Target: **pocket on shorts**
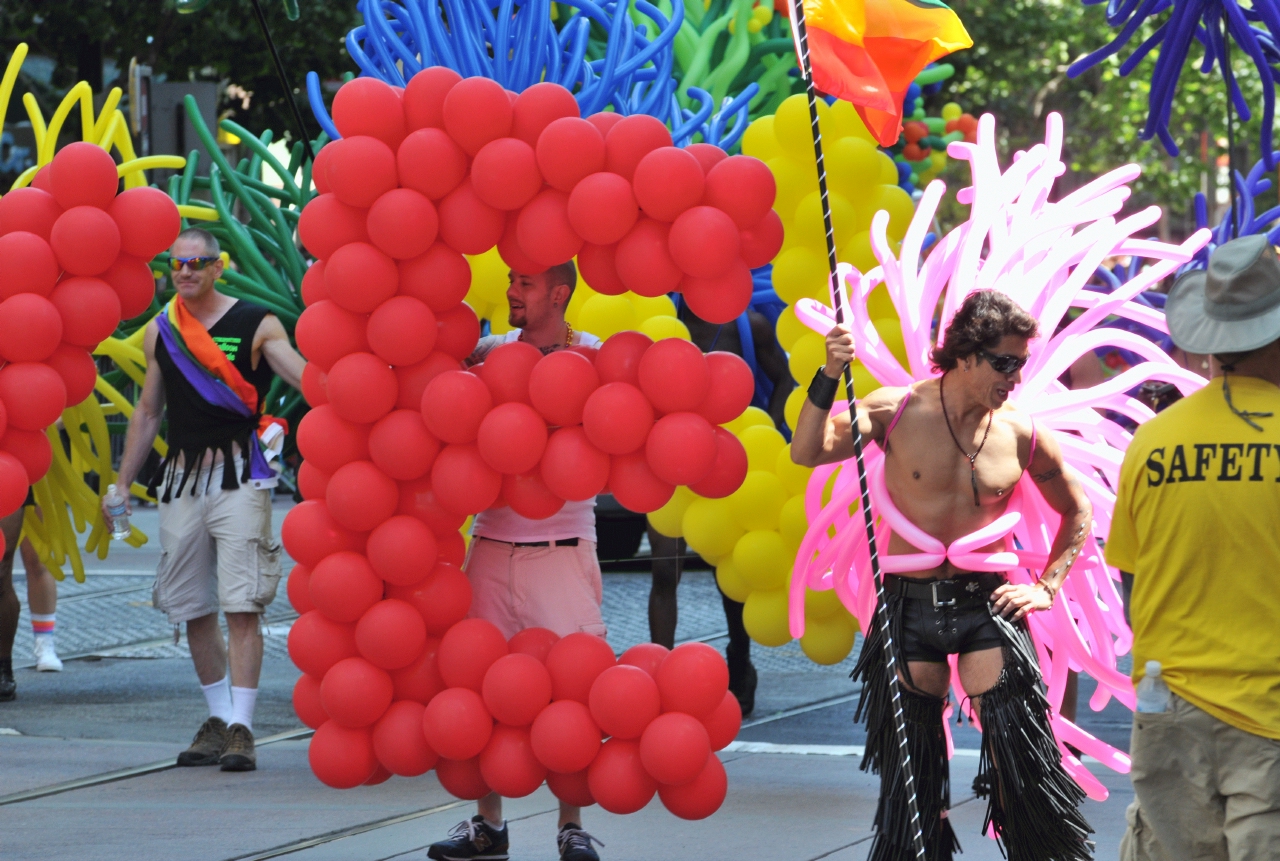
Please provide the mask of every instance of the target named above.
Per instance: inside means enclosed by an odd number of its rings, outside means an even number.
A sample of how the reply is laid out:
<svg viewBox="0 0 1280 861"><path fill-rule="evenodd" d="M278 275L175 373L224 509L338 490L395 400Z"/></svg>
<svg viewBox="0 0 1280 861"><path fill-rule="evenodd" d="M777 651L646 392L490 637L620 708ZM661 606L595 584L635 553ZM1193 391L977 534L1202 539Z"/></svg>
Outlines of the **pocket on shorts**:
<svg viewBox="0 0 1280 861"><path fill-rule="evenodd" d="M172 566L172 557L168 551L162 549L157 569L156 577L153 582L152 599L152 604L155 609L167 612L166 605L162 597L165 593L165 589L168 585Z"/></svg>
<svg viewBox="0 0 1280 861"><path fill-rule="evenodd" d="M259 539L250 539L253 562L256 567L256 585L253 599L254 603L264 607L274 600L282 573L282 545L276 542Z"/></svg>

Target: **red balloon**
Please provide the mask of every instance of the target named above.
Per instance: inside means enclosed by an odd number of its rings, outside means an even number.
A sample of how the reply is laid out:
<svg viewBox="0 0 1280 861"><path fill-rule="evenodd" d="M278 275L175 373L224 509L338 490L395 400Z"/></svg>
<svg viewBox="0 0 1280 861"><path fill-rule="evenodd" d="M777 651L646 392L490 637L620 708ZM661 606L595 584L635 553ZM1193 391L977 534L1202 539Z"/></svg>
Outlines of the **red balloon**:
<svg viewBox="0 0 1280 861"><path fill-rule="evenodd" d="M659 787L658 794L664 806L674 815L687 820L705 819L717 811L723 803L727 793L727 776L723 765L717 756L709 755L700 773L690 782L680 785L663 785Z"/></svg>
<svg viewBox="0 0 1280 861"><path fill-rule="evenodd" d="M612 650L603 638L583 632L574 632L560 639L549 652L546 663L553 680L553 700L573 699L584 705L588 703L591 686L599 674L616 663Z"/></svg>
<svg viewBox="0 0 1280 861"><path fill-rule="evenodd" d="M375 666L388 670L398 669L409 665L417 659L426 643L427 637L423 620L414 607L402 600L388 599L376 603L363 614L357 623L355 632L357 647L364 658Z"/></svg>
<svg viewBox="0 0 1280 861"><path fill-rule="evenodd" d="M716 455L710 470L703 478L691 485L690 489L699 495L708 498L724 498L740 488L748 470L748 461L745 449L740 441L728 430L718 427L714 428L716 441Z"/></svg>
<svg viewBox="0 0 1280 861"><path fill-rule="evenodd" d="M697 410L707 397L711 381L709 368L701 350L691 342L675 338L667 338L655 343L644 354L639 363L638 378L641 389L658 413L671 413Z"/></svg>
<svg viewBox="0 0 1280 861"><path fill-rule="evenodd" d="M644 769L640 757L640 743L634 740L608 739L601 748L599 753L588 769L588 783L591 794L604 810L618 814L625 814L637 812L649 803L657 792L657 784Z"/></svg>
<svg viewBox="0 0 1280 861"><path fill-rule="evenodd" d="M181 229L181 220L175 202L166 194L157 188L143 186L125 190L110 203L109 212L116 224L121 237L121 250L125 253L147 261L169 247L176 238Z"/></svg>
<svg viewBox="0 0 1280 861"><path fill-rule="evenodd" d="M605 147L603 134L589 121L572 117L565 117L552 121L542 132L536 144L536 156L540 170L549 185L562 191L572 192L580 181L592 173L605 170Z"/></svg>
<svg viewBox="0 0 1280 861"><path fill-rule="evenodd" d="M435 240L438 227L438 218L434 204L423 193L407 188L394 188L382 195L369 207L366 224L367 230L373 244L386 254L397 259L412 259L426 252Z"/></svg>
<svg viewBox="0 0 1280 861"><path fill-rule="evenodd" d="M463 78L455 71L445 66L436 66L424 69L413 76L406 85L403 95L403 109L408 129L415 130L430 127L443 130L443 105L448 92Z"/></svg>
<svg viewBox="0 0 1280 861"><path fill-rule="evenodd" d="M571 227L587 242L599 245L611 245L620 241L634 226L639 216L639 207L630 182L615 173L602 171L587 176L577 183L569 197L567 213Z"/></svg>
<svg viewBox="0 0 1280 861"><path fill-rule="evenodd" d="M336 250L326 262L323 275L326 295L334 302L349 311L362 314L370 313L397 292L398 270L394 260L372 245L364 242L352 242Z"/></svg>
<svg viewBox="0 0 1280 861"><path fill-rule="evenodd" d="M37 188L26 187L10 190L0 200L0 236L17 231L29 232L38 236L47 242L54 223L62 211L51 193ZM601 163L603 160L603 142L601 142Z"/></svg>
<svg viewBox="0 0 1280 861"><path fill-rule="evenodd" d="M466 575L455 565L439 560L432 573L422 582L409 586L388 586L387 596L410 602L423 618L428 634L434 637L442 636L452 627L464 619L469 609L472 598L472 589Z"/></svg>
<svg viewBox="0 0 1280 861"><path fill-rule="evenodd" d="M292 607L300 615L316 608L310 598L309 591L310 567L305 565L296 564L288 575L286 583L287 596Z"/></svg>
<svg viewBox="0 0 1280 861"><path fill-rule="evenodd" d="M588 784L588 773L586 769L570 774L563 774L549 771L546 780L548 787L559 800L566 804L579 807L586 807L596 803Z"/></svg>
<svg viewBox="0 0 1280 861"><path fill-rule="evenodd" d="M119 186L119 178L114 160L105 150L94 144L82 141L69 144L58 151L49 167L49 180L53 196L64 210L85 205L103 210L110 206Z"/></svg>
<svg viewBox="0 0 1280 861"><path fill-rule="evenodd" d="M332 406L323 405L310 410L300 421L297 432L297 442L300 451L305 458L324 473L331 474L349 462L369 459L369 429L340 418Z"/></svg>
<svg viewBox="0 0 1280 861"><path fill-rule="evenodd" d="M311 178L318 194L326 194L332 191L328 184L327 175L328 158L333 153L332 141L315 152L315 159L311 166Z"/></svg>
<svg viewBox="0 0 1280 861"><path fill-rule="evenodd" d="M534 197L542 187L543 180L538 168L536 156L532 145L513 136L490 141L477 153L471 167L471 179L476 195L486 204L500 210L519 210Z"/></svg>
<svg viewBox="0 0 1280 861"><path fill-rule="evenodd" d="M624 238L618 242L615 259L619 279L631 290L643 296L652 298L674 291L680 284L682 273L669 252L669 235L672 229L671 225L645 217L640 219Z"/></svg>
<svg viewBox="0 0 1280 861"><path fill-rule="evenodd" d="M705 355L710 382L707 395L696 411L714 425L725 424L742 414L750 404L755 390L755 380L747 363L738 355L722 351L714 351Z"/></svg>
<svg viewBox="0 0 1280 861"><path fill-rule="evenodd" d="M476 347L480 334L480 324L474 310L464 302L445 312L437 314L437 326L436 349L460 361L469 357Z"/></svg>
<svg viewBox="0 0 1280 861"><path fill-rule="evenodd" d="M642 333L633 331L625 331L612 336L602 345L594 363L601 383L623 382L639 387L639 366L648 349L654 344L653 340Z"/></svg>
<svg viewBox="0 0 1280 861"><path fill-rule="evenodd" d="M583 238L575 232L568 215L569 196L564 192L548 187L542 191L521 209L517 225L517 237L520 248L531 260L546 266L558 265L570 260L577 254L583 243Z"/></svg>
<svg viewBox="0 0 1280 861"><path fill-rule="evenodd" d="M570 351L558 351L543 357L532 370L529 380L529 393L532 404L552 426L567 427L581 423L586 402L599 385L599 378L591 362L581 355Z"/></svg>
<svg viewBox="0 0 1280 861"><path fill-rule="evenodd" d="M533 751L538 760L551 771L559 773L574 773L587 768L601 749L601 730L585 705L574 700L560 700L550 704L538 714L531 728Z"/></svg>
<svg viewBox="0 0 1280 861"><path fill-rule="evenodd" d="M452 687L436 695L426 707L422 721L423 733L429 745L447 759L466 760L478 755L487 743L493 730L493 720L478 693L470 688Z"/></svg>
<svg viewBox="0 0 1280 861"><path fill-rule="evenodd" d="M327 393L325 389L327 379L327 375L319 366L312 362L308 362L304 367L302 375L302 392L309 407L314 408L328 403Z"/></svg>
<svg viewBox="0 0 1280 861"><path fill-rule="evenodd" d="M443 788L452 795L463 800L477 800L487 795L492 791L482 777L478 757L462 761L441 758L436 765L437 776Z"/></svg>
<svg viewBox="0 0 1280 861"><path fill-rule="evenodd" d="M282 525L282 541L289 556L299 562L313 567L328 555L340 551L361 549L361 539L359 535L341 526L329 512L325 502L317 500L300 503L292 508L286 516Z"/></svg>
<svg viewBox="0 0 1280 861"><path fill-rule="evenodd" d="M686 210L697 205L703 196L704 178L703 170L697 159L685 150L674 147L661 147L650 152L641 159L635 170L633 182L636 199L646 215L659 221L670 222Z"/></svg>
<svg viewBox="0 0 1280 861"><path fill-rule="evenodd" d="M404 515L396 515L386 520L374 529L370 535L367 546L368 559L375 573L390 585L412 585L423 581L434 570L437 554L437 542L430 528L416 518Z"/></svg>
<svg viewBox="0 0 1280 861"><path fill-rule="evenodd" d="M121 250L119 230L109 214L101 209L91 206L78 206L67 210L58 218L52 229L49 243L61 268L71 275L97 275L109 268Z"/></svg>
<svg viewBox="0 0 1280 861"><path fill-rule="evenodd" d="M348 354L367 351L368 345L366 332L367 318L346 310L330 299L323 299L305 309L299 317L294 334L300 351L308 360L327 372L337 361Z"/></svg>
<svg viewBox="0 0 1280 861"><path fill-rule="evenodd" d="M709 715L702 720L707 730L713 751L723 750L736 737L741 727L742 717L740 704L732 691L726 691L720 705Z"/></svg>
<svg viewBox="0 0 1280 861"><path fill-rule="evenodd" d="M313 605L327 617L337 622L355 622L371 607L383 597L383 583L377 576L364 555L350 551L340 551L326 556L314 567L308 580L308 594Z"/></svg>
<svg viewBox="0 0 1280 861"><path fill-rule="evenodd" d="M435 315L427 305L418 299L410 296L394 296L384 302L370 315L366 328L366 336L372 350L388 364L395 366L412 366L423 360L433 351L437 333L437 323Z"/></svg>
<svg viewBox="0 0 1280 861"><path fill-rule="evenodd" d="M513 107L501 85L490 79L482 77L467 77L453 86L444 99L442 115L445 130L470 155L476 155L484 145L496 139L509 136L513 119Z"/></svg>
<svg viewBox="0 0 1280 861"><path fill-rule="evenodd" d="M768 263L778 254L784 239L784 230L782 222L776 211L770 209L760 221L751 227L740 231L740 254L745 265L752 269L760 267Z"/></svg>
<svg viewBox="0 0 1280 861"><path fill-rule="evenodd" d="M326 501L329 511L341 525L356 532L367 532L391 516L396 510L399 495L396 483L368 461L355 461L341 467L332 474L326 490Z"/></svg>
<svg viewBox="0 0 1280 861"><path fill-rule="evenodd" d="M640 742L640 757L646 771L661 784L682 785L697 777L711 753L711 748L707 730L698 719L680 712L669 712L654 719L644 730Z"/></svg>
<svg viewBox="0 0 1280 861"><path fill-rule="evenodd" d="M647 513L658 510L672 498L676 486L657 477L649 465L644 451L637 451L626 455L615 455L612 459L609 481L610 492L623 507L638 513Z"/></svg>
<svg viewBox="0 0 1280 861"><path fill-rule="evenodd" d="M515 341L498 346L488 353L482 365L476 371L490 391L495 405L513 402L530 403L529 392L529 379L534 368L543 357L537 348L526 342Z"/></svg>
<svg viewBox="0 0 1280 861"><path fill-rule="evenodd" d="M607 112L601 111L586 118L602 135L606 137L611 129L619 122L623 119L622 115L616 112L611 111Z"/></svg>
<svg viewBox="0 0 1280 861"><path fill-rule="evenodd" d="M411 133L400 146L397 155L397 167L400 185L420 193L433 201L441 200L460 185L467 175L469 159L466 154L444 131L434 128L425 128Z"/></svg>
<svg viewBox="0 0 1280 861"><path fill-rule="evenodd" d="M447 371L460 369L460 361L438 350L432 352L425 360L413 365L394 368L398 383L398 394L396 405L397 409L408 409L420 413L423 395L428 384L437 376ZM437 340L440 329L437 325Z"/></svg>
<svg viewBox="0 0 1280 861"><path fill-rule="evenodd" d="M0 236L0 301L20 293L34 293L45 296L51 295L59 275L59 265L53 251L45 240L32 233L17 231Z"/></svg>
<svg viewBox="0 0 1280 861"><path fill-rule="evenodd" d="M321 686L321 697L324 708L334 721L343 726L352 727L363 727L374 723L386 710L391 703L393 688L389 674L361 657L350 657L337 662L324 676Z"/></svg>
<svg viewBox="0 0 1280 861"><path fill-rule="evenodd" d="M327 259L339 248L350 242L368 242L367 223L367 210L348 205L339 200L335 193L324 193L310 200L304 208L298 222L298 235L306 249L318 259Z"/></svg>
<svg viewBox="0 0 1280 861"><path fill-rule="evenodd" d="M505 217L503 212L483 202L474 190L471 180L466 178L442 200L439 207L439 234L441 239L456 251L474 255L483 253L497 244L505 226Z"/></svg>
<svg viewBox="0 0 1280 861"><path fill-rule="evenodd" d="M442 507L434 492L429 475L423 478L400 483L400 504L396 512L416 517L430 527L438 540L457 531L465 522L465 515L457 514Z"/></svg>
<svg viewBox="0 0 1280 861"><path fill-rule="evenodd" d="M580 277L595 291L607 295L622 295L628 289L618 276L616 266L616 245L601 246L585 242L578 254L577 259Z"/></svg>
<svg viewBox="0 0 1280 861"><path fill-rule="evenodd" d="M66 388L68 405L78 405L93 393L97 377L97 368L91 355L84 349L66 344L60 344L44 362L58 373Z"/></svg>
<svg viewBox="0 0 1280 861"><path fill-rule="evenodd" d="M545 628L536 627L524 629L516 633L509 641L509 649L512 654L523 654L531 656L544 664L549 651L560 638L553 632Z"/></svg>
<svg viewBox="0 0 1280 861"><path fill-rule="evenodd" d="M294 664L305 673L320 680L334 664L342 660L357 655L354 637L354 625L336 622L326 617L319 610L303 613L291 626L287 642L289 655Z"/></svg>
<svg viewBox="0 0 1280 861"><path fill-rule="evenodd" d="M646 728L661 712L659 692L656 683L650 675L638 667L621 664L604 670L596 680L590 692L590 712L605 735L625 739L639 739Z"/></svg>
<svg viewBox="0 0 1280 861"><path fill-rule="evenodd" d="M0 512L4 512L6 516L19 510L22 506L30 487L25 468L19 460L9 453L0 451ZM550 698L550 682L548 676L548 702Z"/></svg>
<svg viewBox="0 0 1280 861"><path fill-rule="evenodd" d="M115 291L121 307L120 316L123 320L133 319L149 309L156 295L156 280L146 262L122 253L112 265L101 276Z"/></svg>
<svg viewBox="0 0 1280 861"><path fill-rule="evenodd" d="M486 672L482 685L482 695L487 708L497 721L510 726L521 727L531 724L541 711L551 702L552 686L550 675L540 660L527 654L513 653L499 658Z"/></svg>
<svg viewBox="0 0 1280 861"><path fill-rule="evenodd" d="M753 295L753 284L750 270L740 260L733 264L725 275L711 279L705 279L686 276L681 282L679 288L691 311L700 318L710 323L723 324L732 321L746 311Z"/></svg>
<svg viewBox="0 0 1280 861"><path fill-rule="evenodd" d="M399 178L395 150L382 140L368 135L358 135L335 141L326 166L326 176L333 193L342 203L359 208L368 208L382 195L398 186Z"/></svg>
<svg viewBox="0 0 1280 861"><path fill-rule="evenodd" d="M546 271L548 266L538 263L526 255L520 246L518 238L519 212L513 211L508 214L502 237L498 240L497 249L502 260L512 271L528 275L536 275Z"/></svg>
<svg viewBox="0 0 1280 861"><path fill-rule="evenodd" d="M397 481L407 481L426 475L441 447L439 441L427 431L419 411L401 409L390 412L376 423L369 432L369 447L372 461L381 471Z"/></svg>
<svg viewBox="0 0 1280 861"><path fill-rule="evenodd" d="M580 109L574 96L561 85L550 82L540 82L524 90L514 102L512 135L535 147L545 129L554 122L567 118L580 118Z"/></svg>
<svg viewBox="0 0 1280 861"><path fill-rule="evenodd" d="M549 437L539 471L543 481L551 492L567 500L580 501L590 499L602 492L607 485L610 466L609 456L592 445L580 426L559 428Z"/></svg>
<svg viewBox="0 0 1280 861"><path fill-rule="evenodd" d="M297 470L297 485L299 493L305 500L317 499L323 500L327 491L327 486L331 476L318 469L313 463L304 460Z"/></svg>
<svg viewBox="0 0 1280 861"><path fill-rule="evenodd" d="M646 443L645 454L648 464L657 478L671 484L693 485L707 476L714 465L718 451L714 429L705 419L695 413L669 413L656 422Z"/></svg>
<svg viewBox="0 0 1280 861"><path fill-rule="evenodd" d="M492 789L503 797L518 798L531 794L542 784L547 775L547 769L535 757L530 741L529 729L499 724L494 728L491 738L479 757L480 768L483 779Z"/></svg>
<svg viewBox="0 0 1280 861"><path fill-rule="evenodd" d="M459 567L464 564L467 553L467 544L463 537L458 531L437 536L438 546L438 558L441 562L445 562Z"/></svg>
<svg viewBox="0 0 1280 861"><path fill-rule="evenodd" d="M494 662L509 653L507 643L499 630L493 623L480 619L465 619L452 626L443 636L438 657L442 678L452 687L465 687L477 692L481 691L485 675Z"/></svg>
<svg viewBox="0 0 1280 861"><path fill-rule="evenodd" d="M310 675L303 673L293 687L292 702L295 712L303 724L313 729L317 729L330 719L322 704L320 696L321 681Z"/></svg>
<svg viewBox="0 0 1280 861"><path fill-rule="evenodd" d="M704 643L685 643L675 648L659 667L656 679L659 687L664 712L678 711L699 719L707 718L722 702L728 687L728 669L724 659L714 648Z"/></svg>
<svg viewBox="0 0 1280 861"><path fill-rule="evenodd" d="M336 361L328 372L326 391L330 404L340 416L350 421L363 424L372 423L385 415L395 407L397 399L397 378L383 359L368 353L359 352L350 354Z"/></svg>
<svg viewBox="0 0 1280 861"><path fill-rule="evenodd" d="M469 289L471 280L471 271L465 257L442 242L437 242L425 252L417 257L399 263L399 293L419 299L428 305L434 312L439 313L451 310L462 301Z"/></svg>
<svg viewBox="0 0 1280 861"><path fill-rule="evenodd" d="M52 449L46 434L41 430L25 430L15 427L10 424L0 439L0 451L7 452L15 457L22 463L30 483L35 483L45 476L52 463Z"/></svg>
<svg viewBox="0 0 1280 861"><path fill-rule="evenodd" d="M335 94L331 110L334 123L344 139L365 135L372 136L381 140L391 147L398 146L405 135L405 118L400 95L394 88L377 78L363 76L347 81Z"/></svg>
<svg viewBox="0 0 1280 861"><path fill-rule="evenodd" d="M408 777L414 777L425 773L435 766L439 758L438 754L430 747L422 733L422 718L425 708L423 704L412 701L397 701L392 704L373 727L372 738L375 753L380 763L391 773Z"/></svg>
<svg viewBox="0 0 1280 861"><path fill-rule="evenodd" d="M626 650L618 660L619 664L624 664L638 667L656 679L657 670L670 652L666 647L655 643L640 643Z"/></svg>
<svg viewBox="0 0 1280 861"><path fill-rule="evenodd" d="M57 307L45 297L32 293L20 293L0 302L0 357L10 362L38 362L50 357L62 341L63 322Z"/></svg>
<svg viewBox="0 0 1280 861"><path fill-rule="evenodd" d="M62 338L68 343L88 349L93 349L114 332L121 318L121 307L119 298L109 284L99 278L87 277L71 277L60 281L49 296L49 300L57 309L62 319Z"/></svg>
<svg viewBox="0 0 1280 861"><path fill-rule="evenodd" d="M6 405L9 429L42 431L57 420L66 406L66 387L58 373L46 364L34 362L19 362L6 365L0 369L0 400ZM39 479L31 477L33 482Z"/></svg>
<svg viewBox="0 0 1280 861"><path fill-rule="evenodd" d="M696 143L685 147L685 151L694 156L699 162L704 174L708 173L714 166L727 157L727 153L719 147L711 144L703 143Z"/></svg>
<svg viewBox="0 0 1280 861"><path fill-rule="evenodd" d="M417 658L407 666L391 672L394 690L394 696L397 701L411 700L425 706L438 693L446 688L439 675L437 663L437 653L439 642L437 638L429 637ZM421 733L421 722L416 730Z"/></svg>
<svg viewBox="0 0 1280 861"><path fill-rule="evenodd" d="M760 160L751 156L737 155L723 160L707 173L705 203L728 214L740 229L746 229L758 224L772 207L776 194L776 184L772 171Z"/></svg>
<svg viewBox="0 0 1280 861"><path fill-rule="evenodd" d="M427 386L422 396L421 411L428 430L444 442L460 444L475 440L480 424L492 407L493 403L489 390L477 375L464 371L448 371L438 374Z"/></svg>
<svg viewBox="0 0 1280 861"><path fill-rule="evenodd" d="M654 422L654 409L641 391L630 383L612 382L601 386L592 393L583 407L582 426L589 441L597 448L609 454L620 455L634 452L643 447Z"/></svg>
<svg viewBox="0 0 1280 861"><path fill-rule="evenodd" d="M50 180L50 171L51 165L46 165L37 171L31 182L31 187L37 188L46 192L52 194L52 186Z"/></svg>
<svg viewBox="0 0 1280 861"><path fill-rule="evenodd" d="M539 471L534 470L521 474L509 474L503 476L501 496L506 505L522 517L532 520L541 520L553 516L563 508L565 500L548 489Z"/></svg>
<svg viewBox="0 0 1280 861"><path fill-rule="evenodd" d="M608 170L631 180L641 159L651 151L659 148L672 146L672 137L663 122L647 114L635 114L618 120L606 136L606 164Z"/></svg>
<svg viewBox="0 0 1280 861"><path fill-rule="evenodd" d="M685 211L673 222L669 238L669 249L672 260L687 274L699 278L717 278L726 274L736 262L740 266L739 228L729 216L719 209L709 206L696 206Z"/></svg>
<svg viewBox="0 0 1280 861"><path fill-rule="evenodd" d="M308 758L312 771L321 782L333 788L346 789L361 785L375 775L379 767L368 728L345 728L334 721L330 720L317 729L308 747Z"/></svg>
<svg viewBox="0 0 1280 861"><path fill-rule="evenodd" d="M477 447L486 464L500 473L516 475L528 472L537 466L546 447L548 437L546 425L542 417L529 405L517 402L499 404L489 412L480 425L477 438Z"/></svg>

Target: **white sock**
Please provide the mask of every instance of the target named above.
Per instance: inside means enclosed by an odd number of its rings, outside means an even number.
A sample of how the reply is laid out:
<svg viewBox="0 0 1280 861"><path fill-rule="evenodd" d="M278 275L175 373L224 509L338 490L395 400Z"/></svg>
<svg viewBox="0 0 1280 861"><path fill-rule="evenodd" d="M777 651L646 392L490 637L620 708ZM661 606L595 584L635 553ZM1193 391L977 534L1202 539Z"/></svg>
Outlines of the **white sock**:
<svg viewBox="0 0 1280 861"><path fill-rule="evenodd" d="M228 723L232 720L233 712L231 690L228 676L212 684L201 686L207 701L211 716L219 718Z"/></svg>
<svg viewBox="0 0 1280 861"><path fill-rule="evenodd" d="M252 732L252 720L258 692L258 688L230 687L232 699L231 706L231 717L227 724L241 724Z"/></svg>
<svg viewBox="0 0 1280 861"><path fill-rule="evenodd" d="M502 820L496 823L490 820L486 817L484 820L485 824L494 830L500 832L505 828L505 819Z"/></svg>

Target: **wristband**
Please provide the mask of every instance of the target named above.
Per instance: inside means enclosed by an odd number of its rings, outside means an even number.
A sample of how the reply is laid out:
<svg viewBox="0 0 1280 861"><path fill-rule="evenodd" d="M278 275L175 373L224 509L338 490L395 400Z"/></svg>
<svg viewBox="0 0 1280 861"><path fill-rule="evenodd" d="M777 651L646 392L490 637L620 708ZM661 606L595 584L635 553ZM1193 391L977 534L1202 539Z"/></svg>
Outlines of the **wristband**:
<svg viewBox="0 0 1280 861"><path fill-rule="evenodd" d="M815 374L808 388L808 399L817 407L824 410L830 410L834 403L835 397L838 390L839 380L831 378L824 373L824 369L820 367Z"/></svg>

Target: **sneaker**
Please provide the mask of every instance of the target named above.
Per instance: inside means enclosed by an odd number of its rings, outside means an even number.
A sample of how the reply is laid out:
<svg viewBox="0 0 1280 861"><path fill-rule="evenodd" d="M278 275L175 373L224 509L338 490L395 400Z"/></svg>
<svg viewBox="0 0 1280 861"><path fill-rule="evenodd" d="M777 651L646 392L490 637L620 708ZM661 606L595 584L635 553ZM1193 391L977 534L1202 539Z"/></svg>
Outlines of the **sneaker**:
<svg viewBox="0 0 1280 861"><path fill-rule="evenodd" d="M758 680L757 672L752 663L748 659L744 661L729 661L729 689L738 701L744 718L751 714L754 710L755 696Z"/></svg>
<svg viewBox="0 0 1280 861"><path fill-rule="evenodd" d="M253 734L250 729L238 723L229 726L226 745L219 760L222 771L251 771L256 769L256 754Z"/></svg>
<svg viewBox="0 0 1280 861"><path fill-rule="evenodd" d="M11 667L0 668L0 702L13 701L16 697L16 682Z"/></svg>
<svg viewBox="0 0 1280 861"><path fill-rule="evenodd" d="M428 848L427 857L436 861L508 861L508 831L505 822L501 830L494 829L485 822L483 816L478 815L460 823L452 829L447 840L435 843Z"/></svg>
<svg viewBox="0 0 1280 861"><path fill-rule="evenodd" d="M190 747L178 755L177 766L208 766L217 764L227 745L228 739L228 727L222 719L217 717L210 717L198 730Z"/></svg>
<svg viewBox="0 0 1280 861"><path fill-rule="evenodd" d="M35 670L42 672L60 672L63 668L63 663L59 658L57 654L54 640L52 636L36 637L33 652L36 661Z"/></svg>
<svg viewBox="0 0 1280 861"><path fill-rule="evenodd" d="M599 856L591 845L593 841L603 847L603 843L586 832L577 823L567 823L558 831L557 842L561 861L599 861Z"/></svg>

